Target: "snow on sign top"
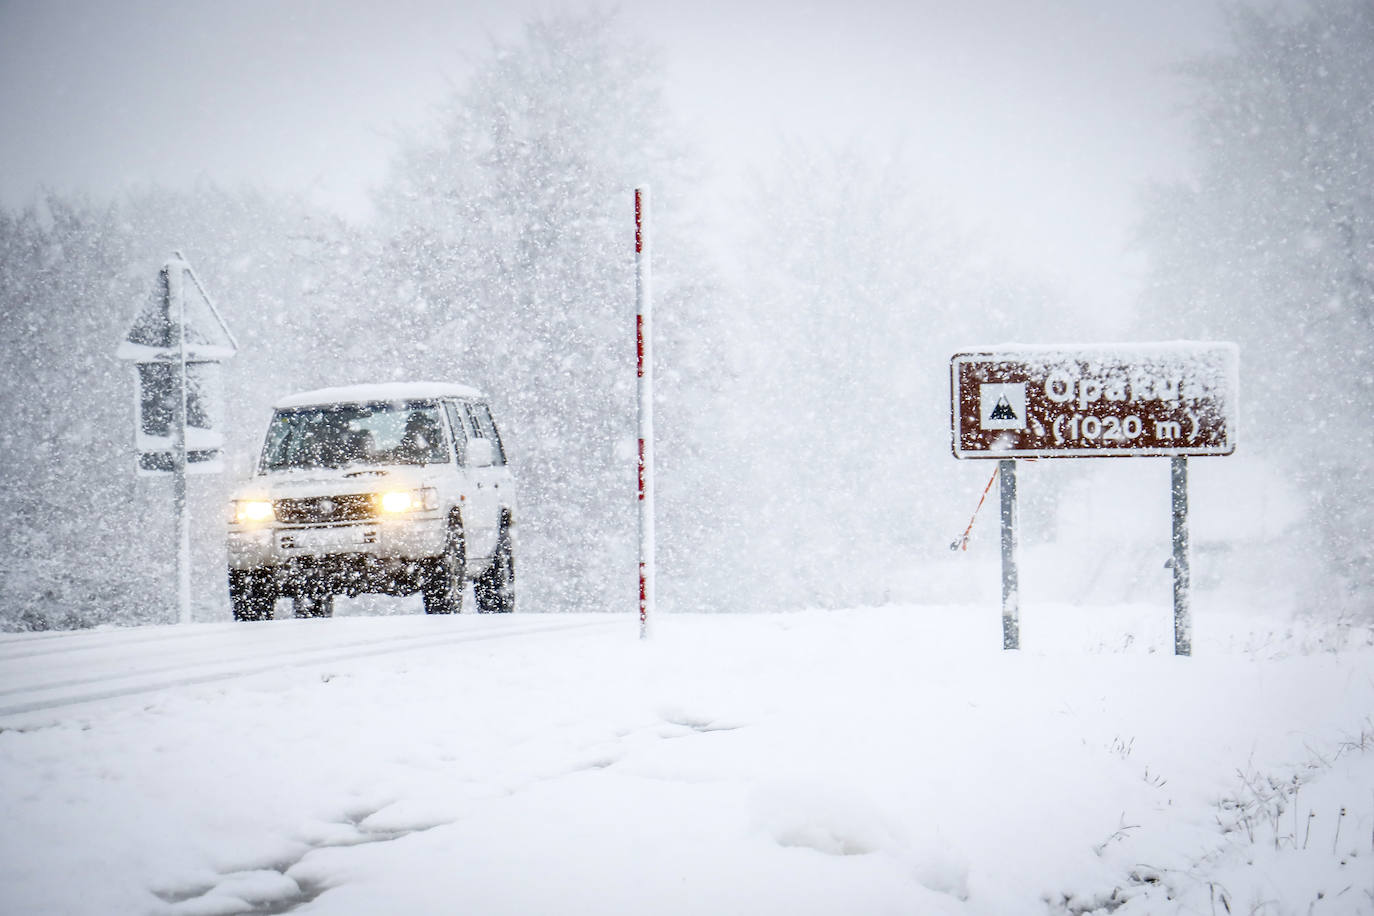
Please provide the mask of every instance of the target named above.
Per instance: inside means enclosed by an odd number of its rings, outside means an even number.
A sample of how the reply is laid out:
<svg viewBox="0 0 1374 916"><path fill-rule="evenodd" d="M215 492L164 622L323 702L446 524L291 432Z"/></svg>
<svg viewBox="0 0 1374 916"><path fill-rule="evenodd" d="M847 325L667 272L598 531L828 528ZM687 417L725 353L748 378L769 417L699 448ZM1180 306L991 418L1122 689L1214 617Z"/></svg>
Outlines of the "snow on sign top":
<svg viewBox="0 0 1374 916"><path fill-rule="evenodd" d="M951 358L952 449L956 458L1072 457L1230 455L1236 447L1239 351L1233 343L1183 342L1078 346L1005 345L960 351Z"/></svg>
<svg viewBox="0 0 1374 916"><path fill-rule="evenodd" d="M116 352L118 358L146 362L179 358L184 340L186 358L196 361L219 361L233 356L237 351L237 344L190 264L178 253L163 264L151 291L135 315L125 338Z"/></svg>
<svg viewBox="0 0 1374 916"><path fill-rule="evenodd" d="M277 401L274 408L290 408L340 403L390 402L450 397L455 398L480 398L484 396L477 389L462 385L437 382L395 382L389 383L363 384L325 388L291 395Z"/></svg>

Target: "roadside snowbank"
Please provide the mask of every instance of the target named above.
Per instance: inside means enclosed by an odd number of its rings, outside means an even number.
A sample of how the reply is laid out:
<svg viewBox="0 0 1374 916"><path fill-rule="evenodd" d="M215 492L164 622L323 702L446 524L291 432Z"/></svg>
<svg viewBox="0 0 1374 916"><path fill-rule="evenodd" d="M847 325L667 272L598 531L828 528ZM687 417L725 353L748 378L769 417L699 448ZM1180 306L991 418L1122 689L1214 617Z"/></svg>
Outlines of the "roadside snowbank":
<svg viewBox="0 0 1374 916"><path fill-rule="evenodd" d="M1196 610L1195 658L1174 659L1167 607L1023 608L1023 652L1003 653L995 608L913 607L785 614L665 617L643 645L628 614L623 630L588 630L455 645L266 674L0 721L0 812L6 825L0 880L6 911L212 913L1008 913L1120 908L1118 913L1199 912L1223 892L1234 911L1271 899L1282 912L1374 912L1374 654L1367 631L1321 632ZM382 635L393 618L264 623L284 630L333 626ZM485 619L462 617L452 626L481 628Z"/></svg>

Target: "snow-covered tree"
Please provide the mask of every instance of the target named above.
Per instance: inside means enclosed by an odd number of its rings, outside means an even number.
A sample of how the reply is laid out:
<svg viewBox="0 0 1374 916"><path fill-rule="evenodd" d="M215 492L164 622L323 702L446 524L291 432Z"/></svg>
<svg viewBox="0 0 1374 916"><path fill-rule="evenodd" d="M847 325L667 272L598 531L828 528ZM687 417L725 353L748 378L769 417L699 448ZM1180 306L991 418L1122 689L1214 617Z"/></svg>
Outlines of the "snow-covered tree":
<svg viewBox="0 0 1374 916"><path fill-rule="evenodd" d="M139 576L151 556L145 544L126 542L127 508L138 499L131 463L107 460L131 439L131 424L101 423L100 410L131 403L125 368L113 359L114 328L91 299L108 297L120 272L118 258L89 227L94 221L109 226L109 213L82 201L67 202L49 196L21 214L0 213L0 352L5 353L5 421L0 430L0 457L6 470L9 494L0 530L0 626L10 630L114 622L129 605L156 604L157 582ZM119 541L117 554L109 541Z"/></svg>
<svg viewBox="0 0 1374 916"><path fill-rule="evenodd" d="M372 334L396 373L469 381L488 390L501 413L521 488L522 589L535 607L584 610L633 606L635 598L633 188L647 181L655 187L655 258L660 367L667 401L676 380L680 398L710 396L722 371L671 342L707 333L714 296L692 249L686 157L665 124L658 59L621 34L614 16L592 14L539 19L528 25L520 43L498 48L440 113L432 134L409 141L377 199L384 247L370 281L374 290ZM680 435L674 423L692 418L667 408L663 436ZM709 417L709 400L692 406Z"/></svg>
<svg viewBox="0 0 1374 916"><path fill-rule="evenodd" d="M1279 458L1311 501L1310 521L1334 570L1351 589L1374 586L1374 503L1366 495L1374 479L1374 226L1374 6L1364 0L1314 0L1298 15L1239 6L1232 12L1232 49L1190 62L1181 70L1194 98L1193 121L1199 166L1195 181L1152 190L1140 238L1152 261L1145 319L1183 336L1234 339L1242 343L1243 445Z"/></svg>

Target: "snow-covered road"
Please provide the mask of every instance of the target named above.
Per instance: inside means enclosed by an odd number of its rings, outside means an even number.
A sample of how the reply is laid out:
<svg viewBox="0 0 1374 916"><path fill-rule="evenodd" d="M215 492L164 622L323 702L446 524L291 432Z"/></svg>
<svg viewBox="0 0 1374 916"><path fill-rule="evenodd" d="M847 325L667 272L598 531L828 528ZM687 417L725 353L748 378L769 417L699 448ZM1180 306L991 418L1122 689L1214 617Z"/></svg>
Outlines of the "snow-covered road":
<svg viewBox="0 0 1374 916"><path fill-rule="evenodd" d="M1002 652L996 607L916 607L663 617L651 641L639 642L634 615L340 618L19 637L0 641L5 713L0 723L0 913L299 914L807 914L1208 913L1374 913L1374 633L1358 628L1316 629L1197 607L1194 658L1173 658L1168 607L1030 605L1022 609L1022 652Z"/></svg>
<svg viewBox="0 0 1374 916"><path fill-rule="evenodd" d="M448 617L398 616L373 619L286 620L253 626L231 623L36 634L8 634L0 638L0 717L85 702L129 696L171 687L191 685L276 670L466 642L508 638L588 626L609 626L605 621L569 620L547 617Z"/></svg>

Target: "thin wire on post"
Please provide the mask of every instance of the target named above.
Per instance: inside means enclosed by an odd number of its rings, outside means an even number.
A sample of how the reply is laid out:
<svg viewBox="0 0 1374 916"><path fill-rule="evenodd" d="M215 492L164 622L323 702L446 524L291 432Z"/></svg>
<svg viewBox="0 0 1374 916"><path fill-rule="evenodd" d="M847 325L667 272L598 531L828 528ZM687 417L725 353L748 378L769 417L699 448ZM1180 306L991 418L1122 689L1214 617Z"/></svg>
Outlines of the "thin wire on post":
<svg viewBox="0 0 1374 916"><path fill-rule="evenodd" d="M969 539L978 514L992 485L997 479L1000 467L993 470L993 472L981 495L976 507L963 534L952 542L950 546L951 551L967 550Z"/></svg>

